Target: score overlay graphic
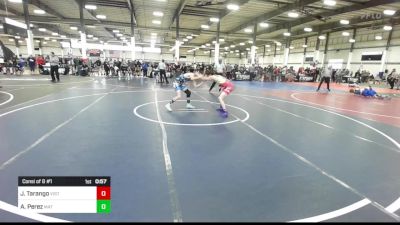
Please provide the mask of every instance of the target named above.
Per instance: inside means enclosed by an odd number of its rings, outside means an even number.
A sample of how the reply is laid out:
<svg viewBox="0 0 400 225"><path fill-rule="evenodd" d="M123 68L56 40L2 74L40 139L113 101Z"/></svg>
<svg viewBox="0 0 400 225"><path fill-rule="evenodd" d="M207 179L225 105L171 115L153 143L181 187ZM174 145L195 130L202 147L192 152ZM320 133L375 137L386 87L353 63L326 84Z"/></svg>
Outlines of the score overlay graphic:
<svg viewBox="0 0 400 225"><path fill-rule="evenodd" d="M67 177L63 176L51 177L31 177L18 177L18 209L39 213L111 213L111 181L110 177Z"/></svg>

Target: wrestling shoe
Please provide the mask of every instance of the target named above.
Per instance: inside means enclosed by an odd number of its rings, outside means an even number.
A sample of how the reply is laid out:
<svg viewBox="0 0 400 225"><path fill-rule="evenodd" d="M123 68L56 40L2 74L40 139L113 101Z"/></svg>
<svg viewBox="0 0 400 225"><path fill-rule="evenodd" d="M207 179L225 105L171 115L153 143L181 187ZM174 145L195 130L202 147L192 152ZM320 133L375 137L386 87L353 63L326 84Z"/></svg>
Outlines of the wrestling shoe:
<svg viewBox="0 0 400 225"><path fill-rule="evenodd" d="M220 113L223 118L227 118L228 116L228 112L226 111L220 111Z"/></svg>
<svg viewBox="0 0 400 225"><path fill-rule="evenodd" d="M171 104L169 103L165 105L165 107L168 111L172 112Z"/></svg>
<svg viewBox="0 0 400 225"><path fill-rule="evenodd" d="M189 103L186 105L187 110L188 109L195 109L195 107Z"/></svg>

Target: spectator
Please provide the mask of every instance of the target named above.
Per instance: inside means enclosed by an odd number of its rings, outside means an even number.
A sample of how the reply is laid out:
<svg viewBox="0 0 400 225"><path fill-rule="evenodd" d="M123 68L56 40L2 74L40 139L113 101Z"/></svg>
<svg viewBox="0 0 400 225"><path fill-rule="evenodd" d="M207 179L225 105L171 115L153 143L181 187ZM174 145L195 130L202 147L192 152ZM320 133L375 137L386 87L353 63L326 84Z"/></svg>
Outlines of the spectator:
<svg viewBox="0 0 400 225"><path fill-rule="evenodd" d="M391 73L389 74L387 78L387 82L389 83L390 87L390 89L393 89L396 82L396 77L398 77L398 74L396 73L396 69L393 69Z"/></svg>
<svg viewBox="0 0 400 225"><path fill-rule="evenodd" d="M36 65L36 59L31 55L28 59L28 63L30 68L31 74L34 73Z"/></svg>
<svg viewBox="0 0 400 225"><path fill-rule="evenodd" d="M16 70L20 72L20 75L23 75L24 71L24 69L26 62L25 60L22 56L21 54L18 60L17 67L18 69Z"/></svg>
<svg viewBox="0 0 400 225"><path fill-rule="evenodd" d="M164 59L159 63L158 67L160 78L160 82L163 83L163 78L165 78L166 84L169 84L168 80L166 76L166 65Z"/></svg>

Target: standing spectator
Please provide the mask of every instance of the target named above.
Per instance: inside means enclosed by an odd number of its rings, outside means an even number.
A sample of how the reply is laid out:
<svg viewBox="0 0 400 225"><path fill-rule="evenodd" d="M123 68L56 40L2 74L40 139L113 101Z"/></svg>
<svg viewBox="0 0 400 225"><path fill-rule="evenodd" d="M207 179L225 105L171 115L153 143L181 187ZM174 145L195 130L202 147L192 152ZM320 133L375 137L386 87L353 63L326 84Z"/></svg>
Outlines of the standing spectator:
<svg viewBox="0 0 400 225"><path fill-rule="evenodd" d="M110 66L108 61L106 59L103 64L103 65L105 72L106 77L109 77L110 70Z"/></svg>
<svg viewBox="0 0 400 225"><path fill-rule="evenodd" d="M30 68L31 74L34 73L36 65L36 59L31 55L28 59L28 63Z"/></svg>
<svg viewBox="0 0 400 225"><path fill-rule="evenodd" d="M20 57L19 57L17 66L18 70L20 73L20 75L23 75L24 71L24 69L26 62L24 58L23 58L21 54Z"/></svg>
<svg viewBox="0 0 400 225"><path fill-rule="evenodd" d="M49 58L50 66L51 70L50 71L52 79L52 82L56 82L56 80L54 74L54 73L56 74L57 82L61 81L60 80L58 68L59 68L59 59L55 54L54 52L51 52L51 56Z"/></svg>
<svg viewBox="0 0 400 225"><path fill-rule="evenodd" d="M147 76L148 69L148 65L147 62L145 62L142 64L143 76L143 77Z"/></svg>
<svg viewBox="0 0 400 225"><path fill-rule="evenodd" d="M166 84L170 84L169 83L166 76L166 64L164 63L164 59L159 63L158 67L160 75L160 80L162 84L163 82L163 77L165 78Z"/></svg>
<svg viewBox="0 0 400 225"><path fill-rule="evenodd" d="M324 81L327 83L327 90L330 91L330 87L329 86L330 80L332 73L332 67L330 64L324 71L322 75L321 80L318 87L316 91L318 92L321 86Z"/></svg>
<svg viewBox="0 0 400 225"><path fill-rule="evenodd" d="M36 60L36 62L38 66L39 70L39 74L42 74L43 72L43 68L44 70L43 66L45 63L45 61L42 55L39 55Z"/></svg>
<svg viewBox="0 0 400 225"><path fill-rule="evenodd" d="M232 65L228 63L226 66L226 75L227 79L231 80L233 76L233 67Z"/></svg>
<svg viewBox="0 0 400 225"><path fill-rule="evenodd" d="M397 73L396 74L396 69L393 69L391 73L387 76L387 82L389 83L390 87L390 89L393 89L395 85L396 81Z"/></svg>

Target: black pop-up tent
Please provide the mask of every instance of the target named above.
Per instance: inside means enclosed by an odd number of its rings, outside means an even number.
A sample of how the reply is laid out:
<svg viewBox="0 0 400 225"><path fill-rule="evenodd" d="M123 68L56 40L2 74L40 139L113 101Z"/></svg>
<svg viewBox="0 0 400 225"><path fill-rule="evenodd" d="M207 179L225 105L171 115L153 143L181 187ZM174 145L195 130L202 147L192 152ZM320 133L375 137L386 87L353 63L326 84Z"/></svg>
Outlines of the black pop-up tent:
<svg viewBox="0 0 400 225"><path fill-rule="evenodd" d="M10 49L5 46L1 40L0 41L0 58L4 59L4 62L8 62L6 61L13 59L11 58L15 57L15 55Z"/></svg>

